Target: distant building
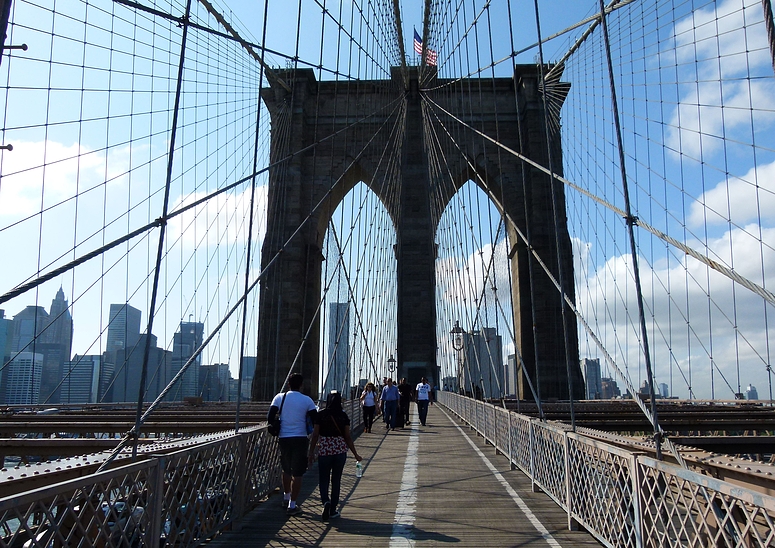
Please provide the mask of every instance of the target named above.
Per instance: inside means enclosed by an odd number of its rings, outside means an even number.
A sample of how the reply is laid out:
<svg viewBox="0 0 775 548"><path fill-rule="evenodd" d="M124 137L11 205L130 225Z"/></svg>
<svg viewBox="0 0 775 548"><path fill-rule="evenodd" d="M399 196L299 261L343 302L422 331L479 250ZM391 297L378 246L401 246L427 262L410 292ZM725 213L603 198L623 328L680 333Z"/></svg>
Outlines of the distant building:
<svg viewBox="0 0 775 548"><path fill-rule="evenodd" d="M329 303L329 314L328 323L329 327L327 367L324 368L324 380L323 395L327 394L332 390L336 390L346 394L350 386L350 348L349 303Z"/></svg>
<svg viewBox="0 0 775 548"><path fill-rule="evenodd" d="M757 400L759 399L757 389L751 384L749 384L746 390L746 399L749 400Z"/></svg>
<svg viewBox="0 0 775 548"><path fill-rule="evenodd" d="M619 388L615 380L606 376L601 379L601 399L611 399L621 397L621 393Z"/></svg>
<svg viewBox="0 0 775 548"><path fill-rule="evenodd" d="M134 346L129 349L120 349L115 352L116 364L102 401L109 402L136 402L140 394L140 386L147 334L143 334ZM150 341L150 345L146 381L143 391L143 401L147 402L156 398L169 381L169 369L168 365L171 361L169 352L157 347L157 338L152 335Z"/></svg>
<svg viewBox="0 0 775 548"><path fill-rule="evenodd" d="M199 373L200 387L199 394L203 399L203 401L229 401L230 381L231 377L228 364L202 365Z"/></svg>
<svg viewBox="0 0 775 548"><path fill-rule="evenodd" d="M663 398L668 398L670 397L669 388L667 384L665 383L660 383L658 384L659 388L659 395Z"/></svg>
<svg viewBox="0 0 775 548"><path fill-rule="evenodd" d="M508 397L515 397L518 392L518 377L517 373L518 369L517 364L516 354L510 354L507 358L507 362L505 366L504 377L505 375L504 382L505 395Z"/></svg>
<svg viewBox="0 0 775 548"><path fill-rule="evenodd" d="M231 378L229 382L229 401L237 401L238 397L239 381L238 379ZM245 399L243 396L243 400ZM243 384L244 387L244 381ZM249 397L249 392L248 395Z"/></svg>
<svg viewBox="0 0 775 548"><path fill-rule="evenodd" d="M243 360L242 375L242 383L240 393L241 400L251 400L252 394L252 384L255 372L257 360L256 356L244 356ZM231 397L229 401L236 401L236 394L233 399ZM239 371L237 375L239 376Z"/></svg>
<svg viewBox="0 0 775 548"><path fill-rule="evenodd" d="M67 404L94 403L98 402L100 375L103 355L88 355L80 356L76 354L71 361L65 362L63 368L63 377L60 392L60 403Z"/></svg>
<svg viewBox="0 0 775 548"><path fill-rule="evenodd" d="M586 399L601 399L603 394L600 362L598 358L593 359L587 358L581 359L581 368L584 375L586 390Z"/></svg>
<svg viewBox="0 0 775 548"><path fill-rule="evenodd" d="M7 371L7 380L5 394L5 403L9 405L30 405L39 404L44 355L25 351L16 353L6 367Z"/></svg>
<svg viewBox="0 0 775 548"><path fill-rule="evenodd" d="M5 318L5 311L0 308L0 367L2 367L0 370L0 404L5 403L5 391L7 372L6 364L10 358L11 354L11 344L13 332L13 322L9 319Z"/></svg>
<svg viewBox="0 0 775 548"><path fill-rule="evenodd" d="M15 354L19 352L31 352L35 353L35 348L39 342L43 342L42 338L42 334L49 323L49 316L44 307L36 306L28 306L13 317L13 327L11 347L11 353Z"/></svg>
<svg viewBox="0 0 775 548"><path fill-rule="evenodd" d="M203 343L204 324L199 322L181 322L179 331L174 334L172 356L168 378L171 379L178 373L194 354ZM201 354L193 362L170 393L168 400L180 401L187 397L194 397L199 396L199 377L201 362Z"/></svg>
<svg viewBox="0 0 775 548"><path fill-rule="evenodd" d="M135 346L140 337L141 325L141 311L125 303L124 304L110 304L108 331L105 350L110 353L118 350L130 348Z"/></svg>
<svg viewBox="0 0 775 548"><path fill-rule="evenodd" d="M495 328L484 327L481 331L475 330L469 333L463 333L463 350L458 353L458 364L461 387L468 394L478 398L492 398L497 399L502 397L505 377L502 359L502 339Z"/></svg>
<svg viewBox="0 0 775 548"><path fill-rule="evenodd" d="M10 356L13 331L13 321L5 317L5 311L0 308L0 358L2 358L2 362L4 365Z"/></svg>
<svg viewBox="0 0 775 548"><path fill-rule="evenodd" d="M140 339L141 311L125 303L110 304L106 346L102 361L97 401L113 401L107 398L107 393L116 372L123 376L122 371L126 371L127 367L123 360L132 355L137 359L134 349ZM142 354L145 348L136 350ZM111 395L115 394L115 390Z"/></svg>
<svg viewBox="0 0 775 548"><path fill-rule="evenodd" d="M42 376L39 391L40 403L57 403L59 399L59 383L62 378L63 363L70 360L73 332L73 323L68 304L61 286L53 299L49 313L41 306L28 306L14 317L10 356L23 352L42 355Z"/></svg>

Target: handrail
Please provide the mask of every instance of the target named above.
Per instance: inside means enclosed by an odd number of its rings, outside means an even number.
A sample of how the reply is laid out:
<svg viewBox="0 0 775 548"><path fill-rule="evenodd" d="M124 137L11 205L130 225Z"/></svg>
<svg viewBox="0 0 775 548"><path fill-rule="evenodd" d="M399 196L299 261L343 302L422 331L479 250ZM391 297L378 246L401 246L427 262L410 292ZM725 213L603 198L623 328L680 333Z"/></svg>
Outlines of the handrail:
<svg viewBox="0 0 775 548"><path fill-rule="evenodd" d="M664 462L638 452L615 446L571 430L569 426L558 423L549 423L450 392L438 392L438 402L467 423L531 479L533 485L543 491L567 512L569 529L582 525L605 546L635 548L646 546L731 546L762 547L775 545L775 497Z"/></svg>
<svg viewBox="0 0 775 548"><path fill-rule="evenodd" d="M140 461L31 490L0 499L0 545L40 547L57 546L173 546L178 547L195 546L216 535L227 526L238 521L280 485L280 464L278 444L263 425L245 428L214 439L210 436L186 439L190 446L170 453L152 455ZM363 424L362 409L358 400L344 401L344 408L350 417L353 430L358 431Z"/></svg>

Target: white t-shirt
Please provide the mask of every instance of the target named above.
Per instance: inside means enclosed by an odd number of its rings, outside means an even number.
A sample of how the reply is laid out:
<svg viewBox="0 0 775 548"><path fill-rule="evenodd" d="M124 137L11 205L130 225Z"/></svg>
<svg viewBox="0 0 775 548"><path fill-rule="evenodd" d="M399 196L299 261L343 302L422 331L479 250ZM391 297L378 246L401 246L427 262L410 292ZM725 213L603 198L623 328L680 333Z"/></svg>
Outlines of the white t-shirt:
<svg viewBox="0 0 775 548"><path fill-rule="evenodd" d="M312 410L317 409L314 401L308 396L300 392L288 391L283 405L282 400L284 393L276 394L270 405L275 406L279 409L282 404L282 410L280 414L281 424L280 432L278 437L282 438L293 437L307 437L306 421L307 413Z"/></svg>
<svg viewBox="0 0 775 548"><path fill-rule="evenodd" d="M363 402L364 406L375 406L376 404L376 392L374 391L364 391L364 398Z"/></svg>
<svg viewBox="0 0 775 548"><path fill-rule="evenodd" d="M417 384L416 388L417 400L430 400L430 395L431 387L429 384L421 382Z"/></svg>

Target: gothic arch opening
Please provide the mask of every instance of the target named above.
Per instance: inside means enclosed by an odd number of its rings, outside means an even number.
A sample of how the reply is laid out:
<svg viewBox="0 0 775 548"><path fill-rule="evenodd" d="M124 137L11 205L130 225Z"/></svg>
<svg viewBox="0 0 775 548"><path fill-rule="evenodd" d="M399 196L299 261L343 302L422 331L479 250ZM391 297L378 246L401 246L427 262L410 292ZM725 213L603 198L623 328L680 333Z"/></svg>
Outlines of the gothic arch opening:
<svg viewBox="0 0 775 548"><path fill-rule="evenodd" d="M320 396L324 397L333 388L349 398L368 381L376 382L391 373L388 369L388 358L396 355L397 320L396 261L394 250L396 232L390 215L382 200L363 182L357 182L342 199L330 216L323 236L321 250L324 258L321 275L320 367L319 376Z"/></svg>

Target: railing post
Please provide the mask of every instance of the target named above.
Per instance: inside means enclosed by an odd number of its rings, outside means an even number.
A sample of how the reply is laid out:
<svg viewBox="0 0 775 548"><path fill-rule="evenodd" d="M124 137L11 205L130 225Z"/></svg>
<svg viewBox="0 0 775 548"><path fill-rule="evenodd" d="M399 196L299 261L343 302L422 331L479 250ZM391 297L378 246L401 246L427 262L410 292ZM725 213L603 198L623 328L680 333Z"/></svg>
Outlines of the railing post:
<svg viewBox="0 0 775 548"><path fill-rule="evenodd" d="M496 457L499 453L498 446L499 439L498 422L497 418L498 414L498 409L493 406L493 430L494 434L493 439L493 444L495 451Z"/></svg>
<svg viewBox="0 0 775 548"><path fill-rule="evenodd" d="M532 492L540 492L540 488L536 484L536 468L535 459L536 461L535 452L535 436L534 421L532 418L529 423L529 431L530 453L530 466L531 488Z"/></svg>
<svg viewBox="0 0 775 548"><path fill-rule="evenodd" d="M251 473L248 466L246 433L237 433L237 439L238 448L236 468L234 476L236 481L234 497L234 516L232 522L232 530L239 530L241 527L241 521L245 514L246 504L246 493L247 487L251 483L249 477Z"/></svg>
<svg viewBox="0 0 775 548"><path fill-rule="evenodd" d="M629 464L631 469L632 493L633 521L635 540L635 548L643 548L644 545L643 540L643 511L640 496L640 484L641 476L639 463L637 454L632 454L629 459Z"/></svg>
<svg viewBox="0 0 775 548"><path fill-rule="evenodd" d="M511 471L516 469L516 453L514 445L514 438L513 433L514 427L513 423L515 419L514 414L509 411L507 414L508 418L508 453L510 468Z"/></svg>
<svg viewBox="0 0 775 548"><path fill-rule="evenodd" d="M568 529L572 531L578 530L578 522L573 518L572 497L572 491L571 464L570 437L569 432L565 431L563 436L564 442L564 462L566 485L566 499L567 517Z"/></svg>
<svg viewBox="0 0 775 548"><path fill-rule="evenodd" d="M166 464L167 458L164 456L158 456L153 459L157 462L152 483L152 491L150 494L150 503L152 511L149 528L146 534L146 545L151 546L157 546L160 542L164 518L164 501Z"/></svg>

